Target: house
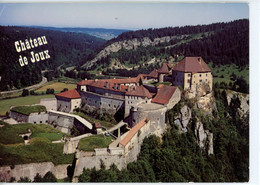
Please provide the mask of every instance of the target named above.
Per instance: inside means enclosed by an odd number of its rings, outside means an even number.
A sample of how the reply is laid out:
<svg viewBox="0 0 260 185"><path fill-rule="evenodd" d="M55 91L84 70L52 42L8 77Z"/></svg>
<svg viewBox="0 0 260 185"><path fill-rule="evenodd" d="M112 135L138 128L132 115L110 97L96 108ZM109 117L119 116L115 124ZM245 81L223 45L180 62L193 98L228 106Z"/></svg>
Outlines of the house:
<svg viewBox="0 0 260 185"><path fill-rule="evenodd" d="M161 85L158 87L158 91L156 95L151 101L153 103L164 105L166 106L169 111L175 104L176 104L180 101L181 97L181 92L178 87L174 86L171 86Z"/></svg>
<svg viewBox="0 0 260 185"><path fill-rule="evenodd" d="M157 73L158 71L158 81L160 82L164 82L165 80L164 81L165 77L167 77L168 76L171 70L171 66L167 63L163 63L160 69L158 69Z"/></svg>
<svg viewBox="0 0 260 185"><path fill-rule="evenodd" d="M81 97L79 93L76 89L72 89L72 90L65 91L57 94L55 96L57 100L57 111L65 112L67 113L74 112L72 111L76 108L79 108L81 104Z"/></svg>
<svg viewBox="0 0 260 185"><path fill-rule="evenodd" d="M208 86L208 89L211 93L212 89L212 84L213 80L211 72L211 70L201 57L186 57L176 65L174 67L172 70L172 77L173 85L176 86L182 86L184 90L189 90L193 91L196 90L197 86L203 84Z"/></svg>

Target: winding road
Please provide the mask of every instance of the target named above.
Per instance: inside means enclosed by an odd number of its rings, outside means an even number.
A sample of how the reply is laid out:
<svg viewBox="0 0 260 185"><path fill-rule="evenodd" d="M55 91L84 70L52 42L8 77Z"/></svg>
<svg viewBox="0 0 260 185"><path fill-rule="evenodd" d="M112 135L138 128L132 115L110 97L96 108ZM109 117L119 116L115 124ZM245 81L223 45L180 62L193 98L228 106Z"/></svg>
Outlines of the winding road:
<svg viewBox="0 0 260 185"><path fill-rule="evenodd" d="M25 88L21 89L6 91L4 91L0 92L0 95L8 94L15 93L23 91L23 89L31 90L32 89L39 87L47 82L47 78L42 76L42 81L39 83Z"/></svg>

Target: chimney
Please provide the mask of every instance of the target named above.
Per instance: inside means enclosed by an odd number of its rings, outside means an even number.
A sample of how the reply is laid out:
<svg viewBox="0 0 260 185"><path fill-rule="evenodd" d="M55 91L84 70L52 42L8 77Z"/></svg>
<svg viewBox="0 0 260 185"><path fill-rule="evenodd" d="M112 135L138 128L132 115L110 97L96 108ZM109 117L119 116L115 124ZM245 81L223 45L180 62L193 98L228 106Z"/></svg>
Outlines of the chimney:
<svg viewBox="0 0 260 185"><path fill-rule="evenodd" d="M107 81L105 87L108 88L109 88L109 83Z"/></svg>
<svg viewBox="0 0 260 185"><path fill-rule="evenodd" d="M93 80L96 82L99 80L97 79Z"/></svg>
<svg viewBox="0 0 260 185"><path fill-rule="evenodd" d="M199 56L198 61L201 62L201 58Z"/></svg>
<svg viewBox="0 0 260 185"><path fill-rule="evenodd" d="M87 81L87 78L85 78L85 81Z"/></svg>

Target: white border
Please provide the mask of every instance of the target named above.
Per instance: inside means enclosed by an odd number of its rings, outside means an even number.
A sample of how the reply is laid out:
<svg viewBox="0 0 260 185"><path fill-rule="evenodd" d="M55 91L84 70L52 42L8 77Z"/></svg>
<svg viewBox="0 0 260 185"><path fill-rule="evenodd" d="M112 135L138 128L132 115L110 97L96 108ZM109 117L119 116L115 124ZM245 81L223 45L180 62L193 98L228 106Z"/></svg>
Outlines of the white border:
<svg viewBox="0 0 260 185"><path fill-rule="evenodd" d="M91 2L96 3L96 2L103 3L119 3L134 2L161 3L165 2L174 3L229 3L249 3L249 11L250 35L249 33L250 54L249 58L250 64L250 71L249 75L250 83L250 142L249 146L250 150L250 158L249 169L250 167L249 176L249 183L235 183L238 184L246 184L255 185L260 184L260 159L259 161L260 153L260 133L259 135L260 127L260 113L260 100L260 88L259 84L260 78L260 18L260 1L258 0L211 0L213 1L207 0L194 1L190 0L115 0L117 1L109 0L52 0L0 0L0 3L64 3L78 3L82 2L91 3ZM113 183L98 183L101 184L115 184ZM195 183L198 184L211 184L209 183ZM191 184L189 183L180 183L183 184ZM216 184L224 184L222 183L213 183ZM224 183L227 184L235 184L233 183ZM41 184L47 184L45 183L38 183ZM179 182L174 184L180 184Z"/></svg>

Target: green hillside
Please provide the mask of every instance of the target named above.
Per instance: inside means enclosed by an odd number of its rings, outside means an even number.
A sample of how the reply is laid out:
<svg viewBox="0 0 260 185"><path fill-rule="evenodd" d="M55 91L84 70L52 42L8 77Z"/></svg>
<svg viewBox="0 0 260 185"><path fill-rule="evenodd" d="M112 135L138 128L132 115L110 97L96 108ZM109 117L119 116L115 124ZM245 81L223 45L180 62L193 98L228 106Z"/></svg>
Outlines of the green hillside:
<svg viewBox="0 0 260 185"><path fill-rule="evenodd" d="M1 78L0 83L0 91L26 87L41 81L41 70L50 70L61 69L70 66L77 66L92 52L105 43L105 40L94 37L86 34L74 33L68 33L64 32L47 30L36 28L9 26L0 26L0 74ZM32 63L31 60L32 57L31 52L37 53L46 51L48 50L49 59L42 60ZM21 49L22 45L20 41L26 44L26 38L30 44L30 49L18 52L15 47L15 43L17 40ZM47 43L42 45L35 46L33 40L43 36L45 36ZM29 64L22 67L19 63L19 57L27 57ZM32 44L30 41L32 38ZM45 54L43 55L47 58Z"/></svg>

